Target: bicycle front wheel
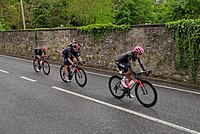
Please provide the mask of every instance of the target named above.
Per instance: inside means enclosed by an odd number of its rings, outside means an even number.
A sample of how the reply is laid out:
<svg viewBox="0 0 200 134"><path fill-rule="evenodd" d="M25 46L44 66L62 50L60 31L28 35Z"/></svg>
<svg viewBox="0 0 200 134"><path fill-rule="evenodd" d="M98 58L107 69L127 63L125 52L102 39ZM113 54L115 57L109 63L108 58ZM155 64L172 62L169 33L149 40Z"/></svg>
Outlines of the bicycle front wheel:
<svg viewBox="0 0 200 134"><path fill-rule="evenodd" d="M75 79L78 85L82 87L84 87L86 85L87 81L87 77L85 71L81 68L76 68L75 73Z"/></svg>
<svg viewBox="0 0 200 134"><path fill-rule="evenodd" d="M113 75L109 80L109 89L111 93L114 97L118 99L122 99L125 95L124 90L123 92L124 87L122 86L121 81L122 78L116 75Z"/></svg>
<svg viewBox="0 0 200 134"><path fill-rule="evenodd" d="M153 85L149 82L145 80L141 80L141 84L137 83L136 88L135 86L135 91L136 97L141 104L146 107L151 107L155 105L157 101L157 93Z"/></svg>
<svg viewBox="0 0 200 134"><path fill-rule="evenodd" d="M50 72L50 67L49 63L45 60L44 59L43 67L43 71L47 76Z"/></svg>

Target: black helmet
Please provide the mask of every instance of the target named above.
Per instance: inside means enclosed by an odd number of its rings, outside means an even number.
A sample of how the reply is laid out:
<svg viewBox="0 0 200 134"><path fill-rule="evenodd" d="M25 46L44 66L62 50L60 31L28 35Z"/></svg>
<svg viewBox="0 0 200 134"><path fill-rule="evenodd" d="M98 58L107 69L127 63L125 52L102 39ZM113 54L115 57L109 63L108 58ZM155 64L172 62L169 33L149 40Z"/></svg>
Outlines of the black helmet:
<svg viewBox="0 0 200 134"><path fill-rule="evenodd" d="M79 46L77 43L73 43L69 45L71 46L69 47L76 48L77 48L78 50Z"/></svg>

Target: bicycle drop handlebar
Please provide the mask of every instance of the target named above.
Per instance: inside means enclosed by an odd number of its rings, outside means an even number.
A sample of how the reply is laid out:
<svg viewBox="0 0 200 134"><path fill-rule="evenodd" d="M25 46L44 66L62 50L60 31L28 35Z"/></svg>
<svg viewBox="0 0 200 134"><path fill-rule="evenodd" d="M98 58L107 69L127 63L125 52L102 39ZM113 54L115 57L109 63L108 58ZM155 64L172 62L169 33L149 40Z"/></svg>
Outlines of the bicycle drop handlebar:
<svg viewBox="0 0 200 134"><path fill-rule="evenodd" d="M146 71L134 72L133 71L133 75L137 76L136 77L136 78L139 77L144 76L148 76L151 72L151 70L144 70Z"/></svg>
<svg viewBox="0 0 200 134"><path fill-rule="evenodd" d="M76 65L83 64L85 64L85 61L79 61L75 62Z"/></svg>

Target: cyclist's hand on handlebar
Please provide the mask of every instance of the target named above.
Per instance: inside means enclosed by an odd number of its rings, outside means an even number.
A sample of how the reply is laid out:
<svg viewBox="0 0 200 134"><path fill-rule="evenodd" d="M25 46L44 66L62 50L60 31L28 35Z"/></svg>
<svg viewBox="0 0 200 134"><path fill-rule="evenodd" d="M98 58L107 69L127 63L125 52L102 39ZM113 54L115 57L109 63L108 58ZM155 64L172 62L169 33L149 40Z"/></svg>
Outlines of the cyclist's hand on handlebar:
<svg viewBox="0 0 200 134"><path fill-rule="evenodd" d="M80 65L81 63L81 65L85 64L85 61L81 61Z"/></svg>
<svg viewBox="0 0 200 134"><path fill-rule="evenodd" d="M75 67L77 65L73 63L72 66L73 67Z"/></svg>
<svg viewBox="0 0 200 134"><path fill-rule="evenodd" d="M42 59L47 58L48 58L47 55L44 55L40 58L44 58Z"/></svg>
<svg viewBox="0 0 200 134"><path fill-rule="evenodd" d="M146 70L146 75L148 76L151 72L151 70Z"/></svg>

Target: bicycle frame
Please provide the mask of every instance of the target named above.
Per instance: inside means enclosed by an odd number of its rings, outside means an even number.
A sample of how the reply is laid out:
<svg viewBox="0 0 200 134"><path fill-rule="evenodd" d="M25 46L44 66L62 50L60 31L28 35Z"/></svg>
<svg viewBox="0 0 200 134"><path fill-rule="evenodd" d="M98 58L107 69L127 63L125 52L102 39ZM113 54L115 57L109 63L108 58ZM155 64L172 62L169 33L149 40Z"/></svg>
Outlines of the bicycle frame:
<svg viewBox="0 0 200 134"><path fill-rule="evenodd" d="M132 80L136 81L134 82L136 83L132 84L129 90L130 91L132 91L137 84L138 83L142 90L143 94L147 94L147 92L148 91L144 90L143 86L144 88L144 85L141 80L141 74L140 73L135 75L135 74L133 71L131 75L132 75L136 78ZM117 83L115 88L117 88L118 84L120 84L120 80L119 83ZM123 76L124 76L124 75L123 74Z"/></svg>
<svg viewBox="0 0 200 134"><path fill-rule="evenodd" d="M71 77L74 77L72 76L76 73L74 72L78 73L79 71L78 64L79 62L74 63L77 65L75 67L71 67L73 66L71 65L68 67ZM71 69L73 68L73 72Z"/></svg>
<svg viewBox="0 0 200 134"><path fill-rule="evenodd" d="M72 76L76 73L74 72L78 72L79 68L78 70L78 67L72 67L76 69L72 69L74 70L72 72L70 65L69 67L69 72L71 77L74 77Z"/></svg>

